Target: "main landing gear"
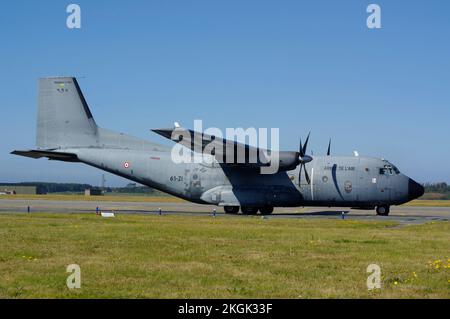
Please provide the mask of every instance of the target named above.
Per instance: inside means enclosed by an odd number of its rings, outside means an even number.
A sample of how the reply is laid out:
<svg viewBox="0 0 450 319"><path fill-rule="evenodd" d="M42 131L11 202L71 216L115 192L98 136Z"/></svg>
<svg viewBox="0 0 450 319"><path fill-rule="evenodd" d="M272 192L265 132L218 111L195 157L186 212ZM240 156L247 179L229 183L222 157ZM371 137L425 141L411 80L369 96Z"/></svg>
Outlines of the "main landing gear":
<svg viewBox="0 0 450 319"><path fill-rule="evenodd" d="M269 206L260 207L256 207L242 206L241 208L241 212L245 215L256 215L259 211L261 215L268 215L272 213L274 209L273 207ZM240 206L224 206L224 209L225 213L230 214L238 214Z"/></svg>
<svg viewBox="0 0 450 319"><path fill-rule="evenodd" d="M224 210L226 214L238 214L239 210L239 206L224 206Z"/></svg>
<svg viewBox="0 0 450 319"><path fill-rule="evenodd" d="M268 215L272 214L272 213L274 209L274 208L270 206L267 206L259 208L259 211L261 215Z"/></svg>
<svg viewBox="0 0 450 319"><path fill-rule="evenodd" d="M386 205L384 206L378 206L376 207L376 211L377 215L382 216L388 216L390 211L390 206Z"/></svg>
<svg viewBox="0 0 450 319"><path fill-rule="evenodd" d="M259 208L255 207L242 206L241 208L241 212L245 215L256 215L258 211L258 209Z"/></svg>

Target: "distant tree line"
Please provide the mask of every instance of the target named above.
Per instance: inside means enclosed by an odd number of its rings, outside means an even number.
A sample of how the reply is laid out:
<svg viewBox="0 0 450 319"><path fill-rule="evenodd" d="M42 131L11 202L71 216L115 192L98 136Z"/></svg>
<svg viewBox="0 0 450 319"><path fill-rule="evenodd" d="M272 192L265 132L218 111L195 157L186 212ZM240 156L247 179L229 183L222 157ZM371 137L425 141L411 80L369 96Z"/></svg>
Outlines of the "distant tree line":
<svg viewBox="0 0 450 319"><path fill-rule="evenodd" d="M428 183L424 184L425 190L425 192L444 193L450 192L450 185L444 182L439 182L441 183Z"/></svg>
<svg viewBox="0 0 450 319"><path fill-rule="evenodd" d="M156 190L155 189L144 186L138 186L134 187L122 187L110 188L110 192L125 193L146 194L151 194L156 192Z"/></svg>
<svg viewBox="0 0 450 319"><path fill-rule="evenodd" d="M84 190L88 188L92 188L92 186L88 184L66 183L58 183L36 182L23 182L19 183L1 183L0 185L21 186L36 186L36 190L38 194L54 193L63 192L84 192Z"/></svg>
<svg viewBox="0 0 450 319"><path fill-rule="evenodd" d="M95 187L89 184L69 183L63 183L41 182L22 182L20 183L0 183L0 185L19 186L36 186L36 190L38 194L57 193L83 193L87 189L98 189L98 187ZM145 194L150 194L156 192L154 189L144 186L136 186L134 187L105 187L106 192L128 193Z"/></svg>

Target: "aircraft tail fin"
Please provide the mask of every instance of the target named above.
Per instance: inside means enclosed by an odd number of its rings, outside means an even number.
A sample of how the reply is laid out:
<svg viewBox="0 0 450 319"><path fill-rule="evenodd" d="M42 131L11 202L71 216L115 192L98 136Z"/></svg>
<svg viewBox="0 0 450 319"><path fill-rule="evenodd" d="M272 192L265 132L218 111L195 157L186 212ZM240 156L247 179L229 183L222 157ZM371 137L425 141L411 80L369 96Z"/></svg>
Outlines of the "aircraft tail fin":
<svg viewBox="0 0 450 319"><path fill-rule="evenodd" d="M98 138L98 129L94 119L75 77L52 77L39 79L39 97L37 127L37 139L36 143L38 149L56 149L72 147L87 147L96 145Z"/></svg>

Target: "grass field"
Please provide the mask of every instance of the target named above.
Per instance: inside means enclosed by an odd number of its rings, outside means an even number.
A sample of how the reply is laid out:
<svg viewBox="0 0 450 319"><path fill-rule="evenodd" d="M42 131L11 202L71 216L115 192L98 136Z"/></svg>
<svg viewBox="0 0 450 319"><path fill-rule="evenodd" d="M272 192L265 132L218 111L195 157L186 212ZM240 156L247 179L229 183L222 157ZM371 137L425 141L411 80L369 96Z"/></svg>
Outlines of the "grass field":
<svg viewBox="0 0 450 319"><path fill-rule="evenodd" d="M407 206L420 206L425 207L423 206L434 207L450 207L450 200L414 200L410 202L404 205Z"/></svg>
<svg viewBox="0 0 450 319"><path fill-rule="evenodd" d="M421 198L421 199L428 200L450 200L450 193L444 193L430 192L426 192Z"/></svg>
<svg viewBox="0 0 450 319"><path fill-rule="evenodd" d="M253 217L135 216L119 216L107 219L93 215L25 214L0 214L0 298L79 298L83 297L128 298L281 298L342 298L346 297L367 298L450 298L450 222L435 222L419 225L399 226L392 222L310 219L264 219ZM366 286L366 267L373 262L381 266L383 288L369 292ZM66 266L74 263L81 266L81 289L69 290L66 286Z"/></svg>

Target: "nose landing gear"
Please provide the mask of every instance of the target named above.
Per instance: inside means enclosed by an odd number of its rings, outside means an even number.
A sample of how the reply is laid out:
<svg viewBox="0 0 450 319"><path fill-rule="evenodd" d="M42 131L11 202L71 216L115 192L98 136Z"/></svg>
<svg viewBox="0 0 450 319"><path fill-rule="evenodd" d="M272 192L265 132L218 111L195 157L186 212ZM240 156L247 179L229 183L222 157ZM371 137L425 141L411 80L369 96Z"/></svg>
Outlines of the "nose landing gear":
<svg viewBox="0 0 450 319"><path fill-rule="evenodd" d="M382 216L388 216L390 211L390 206L386 205L382 205L384 206L378 206L376 207L376 211L377 215Z"/></svg>

